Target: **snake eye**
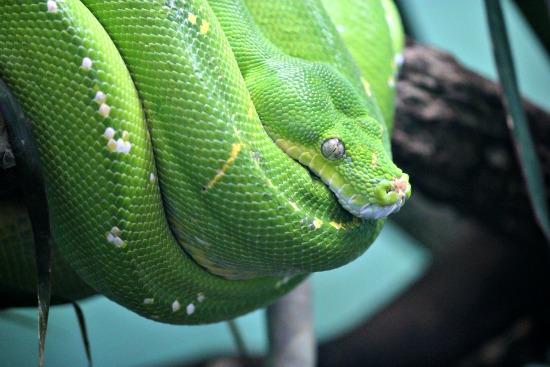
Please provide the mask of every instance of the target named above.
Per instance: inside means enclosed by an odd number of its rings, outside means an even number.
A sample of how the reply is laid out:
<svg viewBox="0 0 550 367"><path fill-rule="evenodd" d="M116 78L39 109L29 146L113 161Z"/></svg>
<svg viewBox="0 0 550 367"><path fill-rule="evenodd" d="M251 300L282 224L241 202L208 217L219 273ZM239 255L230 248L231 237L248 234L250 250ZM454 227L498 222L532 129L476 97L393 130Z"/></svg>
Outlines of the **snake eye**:
<svg viewBox="0 0 550 367"><path fill-rule="evenodd" d="M334 161L340 159L345 153L345 147L343 142L337 138L329 138L322 143L321 150L322 155L327 159Z"/></svg>

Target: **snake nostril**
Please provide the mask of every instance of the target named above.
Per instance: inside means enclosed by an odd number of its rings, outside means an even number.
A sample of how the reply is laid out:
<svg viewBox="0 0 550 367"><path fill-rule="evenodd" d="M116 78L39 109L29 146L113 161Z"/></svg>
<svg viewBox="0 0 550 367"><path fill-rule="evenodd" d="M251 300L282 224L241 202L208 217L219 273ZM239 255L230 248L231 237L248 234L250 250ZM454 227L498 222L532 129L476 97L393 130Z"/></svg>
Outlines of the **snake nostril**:
<svg viewBox="0 0 550 367"><path fill-rule="evenodd" d="M392 183L393 191L397 194L400 199L404 199L411 195L410 194L410 188L408 180L408 175L405 174L401 176L402 177L392 179Z"/></svg>
<svg viewBox="0 0 550 367"><path fill-rule="evenodd" d="M408 175L404 174L399 177L400 178L395 177L391 180L384 180L378 183L375 189L375 201L377 205L386 206L395 204L399 201L404 202L410 195L410 188L408 180Z"/></svg>

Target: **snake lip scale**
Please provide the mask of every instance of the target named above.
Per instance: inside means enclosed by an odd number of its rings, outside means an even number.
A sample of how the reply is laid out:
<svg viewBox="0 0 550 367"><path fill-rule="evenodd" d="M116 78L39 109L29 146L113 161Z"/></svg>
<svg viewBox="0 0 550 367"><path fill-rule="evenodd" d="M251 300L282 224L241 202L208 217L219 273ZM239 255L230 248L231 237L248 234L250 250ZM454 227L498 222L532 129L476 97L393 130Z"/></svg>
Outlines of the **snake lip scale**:
<svg viewBox="0 0 550 367"><path fill-rule="evenodd" d="M381 206L374 204L367 204L362 207L359 211L359 217L361 218L378 219L382 218L399 211L405 202L406 198L402 197L396 203L392 205L385 206Z"/></svg>

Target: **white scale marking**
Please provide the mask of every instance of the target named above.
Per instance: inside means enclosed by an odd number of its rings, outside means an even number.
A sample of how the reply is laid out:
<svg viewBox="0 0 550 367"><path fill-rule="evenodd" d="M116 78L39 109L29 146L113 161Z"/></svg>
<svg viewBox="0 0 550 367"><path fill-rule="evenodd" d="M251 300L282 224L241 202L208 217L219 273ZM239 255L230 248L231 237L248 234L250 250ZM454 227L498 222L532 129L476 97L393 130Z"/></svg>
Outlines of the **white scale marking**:
<svg viewBox="0 0 550 367"><path fill-rule="evenodd" d="M57 13L58 9L58 7L56 1L50 0L51 1L47 1L47 11L51 13Z"/></svg>
<svg viewBox="0 0 550 367"><path fill-rule="evenodd" d="M94 99L97 104L102 105L106 100L106 95L101 91L97 91L97 92Z"/></svg>
<svg viewBox="0 0 550 367"><path fill-rule="evenodd" d="M119 237L122 231L117 227L112 227L112 228L106 237L108 242L113 244L114 245L118 248L122 248L126 245L124 241Z"/></svg>
<svg viewBox="0 0 550 367"><path fill-rule="evenodd" d="M98 112L105 118L109 116L111 109L111 107L105 103L102 103L99 107Z"/></svg>
<svg viewBox="0 0 550 367"><path fill-rule="evenodd" d="M172 306L171 304L172 310L173 312L177 312L181 307L181 306L178 300L175 300L172 304Z"/></svg>
<svg viewBox="0 0 550 367"><path fill-rule="evenodd" d="M92 68L92 60L88 57L84 57L82 61L81 67L85 70L91 70Z"/></svg>
<svg viewBox="0 0 550 367"><path fill-rule="evenodd" d="M115 135L115 130L111 127L107 127L103 135L103 137L109 140L113 139Z"/></svg>

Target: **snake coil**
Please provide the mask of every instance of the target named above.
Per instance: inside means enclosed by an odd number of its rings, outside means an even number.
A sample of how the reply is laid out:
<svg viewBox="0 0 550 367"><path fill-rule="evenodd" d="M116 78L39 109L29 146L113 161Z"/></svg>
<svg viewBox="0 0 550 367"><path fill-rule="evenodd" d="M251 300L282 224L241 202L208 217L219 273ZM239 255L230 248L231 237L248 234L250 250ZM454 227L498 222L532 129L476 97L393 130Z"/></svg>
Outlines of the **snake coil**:
<svg viewBox="0 0 550 367"><path fill-rule="evenodd" d="M397 15L389 1L296 2L226 1L2 0L0 26L0 75L19 100L31 122L45 169L52 230L60 263L66 261L91 288L143 316L168 323L196 324L225 320L264 306L289 291L311 272L331 269L348 263L363 253L377 236L387 215L398 210L410 194L409 177L392 164L388 141L392 116L396 66L395 57L401 37ZM0 210L0 284L27 289L28 281L20 269L28 262L28 228L19 205L7 202ZM53 290L71 299L85 294L76 275L62 266L52 275L59 285Z"/></svg>

